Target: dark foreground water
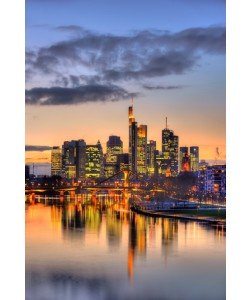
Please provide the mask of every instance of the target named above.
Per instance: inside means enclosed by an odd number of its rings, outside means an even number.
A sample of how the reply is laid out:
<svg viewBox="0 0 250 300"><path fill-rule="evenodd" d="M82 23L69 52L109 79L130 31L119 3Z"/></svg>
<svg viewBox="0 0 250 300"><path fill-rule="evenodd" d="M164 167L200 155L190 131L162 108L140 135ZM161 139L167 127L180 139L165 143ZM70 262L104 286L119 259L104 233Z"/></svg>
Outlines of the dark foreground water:
<svg viewBox="0 0 250 300"><path fill-rule="evenodd" d="M61 204L52 205L49 197L39 203L26 205L26 300L58 299L62 300L99 299L132 299L207 300L213 300L225 299L225 232L220 228L203 225L196 222L187 222L165 219L157 219L143 216L130 212L126 203L114 195L95 199L90 205L81 200L67 203L61 199Z"/></svg>

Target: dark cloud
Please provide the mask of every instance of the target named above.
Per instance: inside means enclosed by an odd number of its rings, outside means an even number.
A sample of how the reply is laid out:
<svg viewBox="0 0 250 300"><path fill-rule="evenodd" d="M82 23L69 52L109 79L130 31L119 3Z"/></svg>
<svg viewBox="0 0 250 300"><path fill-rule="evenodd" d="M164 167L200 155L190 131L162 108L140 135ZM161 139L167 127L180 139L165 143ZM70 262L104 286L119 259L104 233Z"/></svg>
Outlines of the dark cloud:
<svg viewBox="0 0 250 300"><path fill-rule="evenodd" d="M38 70L42 71L43 73L52 74L57 74L59 73L55 71L55 67L58 66L59 62L58 58L55 56L43 54L39 54L36 59L32 63L33 71L37 69Z"/></svg>
<svg viewBox="0 0 250 300"><path fill-rule="evenodd" d="M107 82L104 82L101 78L100 76L96 75L93 76L89 75L88 76L84 75L61 75L59 74L56 78L55 80L52 80L52 84L53 86L72 87L76 87L82 85L94 85L98 83L99 84L107 84Z"/></svg>
<svg viewBox="0 0 250 300"><path fill-rule="evenodd" d="M156 77L173 74L181 74L190 69L195 65L196 61L196 57L189 53L185 53L180 51L169 51L168 53L156 55L152 55L152 57L148 59L147 63L142 63L140 67L135 68L133 67L121 68L110 70L104 71L104 76L106 80L116 81L119 80L140 79L143 78L151 78Z"/></svg>
<svg viewBox="0 0 250 300"><path fill-rule="evenodd" d="M124 89L120 87L113 85L104 85L92 84L94 85L89 85L67 88L63 87L37 88L33 88L29 90L26 90L26 104L31 105L71 105L89 102L102 101L117 101L130 98L136 96L136 93L129 93Z"/></svg>
<svg viewBox="0 0 250 300"><path fill-rule="evenodd" d="M175 35L174 40L176 44L182 43L186 48L186 49L196 51L194 50L198 49L202 50L208 53L217 54L221 54L225 53L226 47L226 31L224 27L210 27L206 28L199 28L187 29L180 32Z"/></svg>
<svg viewBox="0 0 250 300"><path fill-rule="evenodd" d="M44 146L30 145L25 145L25 151L42 151L51 150L52 147L48 146Z"/></svg>
<svg viewBox="0 0 250 300"><path fill-rule="evenodd" d="M167 86L155 85L143 85L143 88L149 90L170 90L181 89L184 87L181 85L171 85Z"/></svg>
<svg viewBox="0 0 250 300"><path fill-rule="evenodd" d="M65 87L75 87L86 84L94 84L100 80L98 76L93 76L93 78L90 76L78 75L80 76L72 75L68 75L66 76L62 75L58 75L57 78L51 83L54 85Z"/></svg>
<svg viewBox="0 0 250 300"><path fill-rule="evenodd" d="M191 70L197 65L200 57L205 53L212 55L220 55L225 53L225 48L226 32L225 27L218 26L203 28L190 28L179 32L173 33L161 30L152 30L138 31L128 35L120 35L100 34L89 31L79 26L72 25L70 26L62 26L55 28L58 30L78 33L73 38L52 44L48 47L42 47L37 51L28 54L26 63L27 69L37 73L50 74L54 74L57 79L67 78L68 82L64 81L64 86L69 86L76 78L68 78L69 74L66 71L62 77L61 72L62 68L67 69L72 75L72 68L76 67L84 70L85 81L90 81L87 77L91 74L91 78L96 77L95 79L100 83L106 83L112 81L117 81L149 78L169 75L174 74L181 74ZM76 81L73 86L77 84Z"/></svg>

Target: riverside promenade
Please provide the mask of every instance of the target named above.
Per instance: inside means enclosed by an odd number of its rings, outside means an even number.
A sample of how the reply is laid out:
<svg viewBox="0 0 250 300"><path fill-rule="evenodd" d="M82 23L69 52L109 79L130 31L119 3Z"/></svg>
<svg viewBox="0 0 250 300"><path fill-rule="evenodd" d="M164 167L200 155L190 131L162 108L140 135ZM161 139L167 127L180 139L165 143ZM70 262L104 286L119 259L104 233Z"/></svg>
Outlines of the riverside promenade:
<svg viewBox="0 0 250 300"><path fill-rule="evenodd" d="M180 201L179 203L168 202L162 203L154 203L154 204L143 202L140 203L136 202L131 203L131 210L137 213L153 217L170 218L174 219L187 220L197 221L211 224L212 225L221 225L226 228L226 208L216 207L211 206L209 207L200 207L192 203L184 202Z"/></svg>

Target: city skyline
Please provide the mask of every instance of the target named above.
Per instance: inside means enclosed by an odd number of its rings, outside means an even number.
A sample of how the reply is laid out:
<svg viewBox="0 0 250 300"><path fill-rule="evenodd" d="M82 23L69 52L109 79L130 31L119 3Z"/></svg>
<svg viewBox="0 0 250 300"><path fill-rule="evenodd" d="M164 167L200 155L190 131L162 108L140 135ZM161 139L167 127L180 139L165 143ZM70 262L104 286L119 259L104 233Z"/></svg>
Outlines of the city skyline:
<svg viewBox="0 0 250 300"><path fill-rule="evenodd" d="M129 137L128 132L121 134L118 129L115 133L108 134L106 138L102 139L97 136L93 137L92 133L91 136L92 138L88 139L85 137L90 135L88 134L81 136L73 135L72 137L68 136L68 139L63 139L62 141L57 138L58 143L51 145L26 145L26 163L45 163L50 162L51 155L51 151L54 146L61 146L64 141L67 141L83 139L89 144L95 144L99 139L106 154L106 144L110 136L119 136L123 142L124 146L124 152L129 152L129 146L128 148L129 141ZM200 160L206 160L212 162L216 160L216 159L223 162L225 161L225 145L216 144L212 145L200 145L196 143L193 137L193 142L183 143L182 141L187 140L179 134L178 135L180 140L179 147L187 147L198 146L200 150ZM161 151L162 145L162 140L161 133L164 126L164 122L166 119L166 115L163 120L159 120L159 123L162 123L162 127L158 133L157 131L157 139L152 133L152 131L148 123L150 122L145 122L145 120L139 120L143 123L147 123L148 132L152 134L146 137L148 141L152 140L156 140L156 149ZM171 127L171 116L168 119L168 127ZM133 101L133 107L135 106L134 103L136 101ZM219 156L218 155L218 150L220 151ZM122 125L124 122L122 119ZM124 121L127 123L127 120ZM138 120L138 118L135 119Z"/></svg>

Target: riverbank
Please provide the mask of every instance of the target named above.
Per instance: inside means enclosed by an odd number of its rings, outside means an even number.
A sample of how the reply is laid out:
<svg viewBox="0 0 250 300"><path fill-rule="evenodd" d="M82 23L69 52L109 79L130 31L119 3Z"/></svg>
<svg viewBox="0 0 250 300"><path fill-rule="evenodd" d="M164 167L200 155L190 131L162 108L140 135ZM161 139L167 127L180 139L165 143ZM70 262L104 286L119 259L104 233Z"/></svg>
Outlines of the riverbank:
<svg viewBox="0 0 250 300"><path fill-rule="evenodd" d="M220 214L219 218L213 213L208 214L208 210L167 210L163 211L155 210L144 210L134 206L131 206L131 210L137 213L152 217L171 218L173 219L188 220L203 222L208 223L212 225L221 225L226 227L226 220L225 215L224 213Z"/></svg>

